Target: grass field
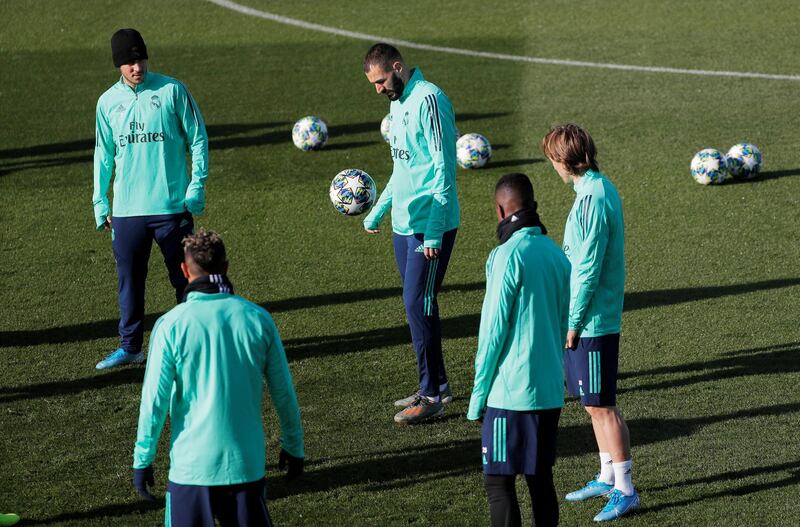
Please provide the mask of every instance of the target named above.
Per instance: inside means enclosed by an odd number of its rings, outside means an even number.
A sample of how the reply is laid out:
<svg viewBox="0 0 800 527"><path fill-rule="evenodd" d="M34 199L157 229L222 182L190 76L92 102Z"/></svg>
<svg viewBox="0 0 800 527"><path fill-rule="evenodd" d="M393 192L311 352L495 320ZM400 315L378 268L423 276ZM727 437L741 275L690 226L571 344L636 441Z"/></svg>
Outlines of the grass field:
<svg viewBox="0 0 800 527"><path fill-rule="evenodd" d="M470 389L486 257L496 242L491 196L494 183L506 171L525 171L534 182L542 218L558 243L574 194L545 162L537 144L552 124L572 120L587 127L598 143L600 165L620 189L626 213L627 292L623 329L619 402L631 429L637 486L644 506L625 525L793 526L800 523L800 261L797 81L727 78L518 63L408 49L404 55L450 95L461 132L482 132L496 148L488 168L457 173L463 221L440 302L448 369L457 398L442 422L408 429L393 425L391 400L414 389L415 367L388 236L366 237L358 220L339 216L328 203L327 186L339 169L362 167L383 187L392 167L377 127L388 106L364 79L360 66L368 42L304 30L236 13L206 2L7 0L0 5L0 268L0 511L20 512L26 525L115 526L158 525L164 509L138 501L129 481L143 367L97 372L93 365L116 346L117 305L115 268L108 235L93 232L91 201L94 110L97 97L118 78L110 59L109 37L119 27L137 27L148 43L151 70L177 77L188 85L206 118L211 147L207 213L197 223L222 233L230 251L232 279L239 293L272 311L284 338L301 405L306 433L307 475L297 485L286 485L276 469L279 428L272 408L266 412L269 508L278 525L487 525L488 513L480 469L479 428L464 419ZM339 28L435 45L540 57L664 67L800 74L796 8L791 0L732 3L720 0L510 1L483 4L410 0L392 6L361 0L331 2L240 0L250 7ZM710 188L693 183L688 164L695 151L711 146L724 150L741 140L756 143L765 155L761 180ZM561 495L593 476L597 463L588 417L573 399L562 413L556 484ZM333 134L326 150L305 154L290 144L290 123L309 113L325 118ZM152 256L147 295L147 328L174 300L158 250ZM562 525L588 525L601 503L561 504ZM168 459L164 441L157 460L157 492L163 495Z"/></svg>

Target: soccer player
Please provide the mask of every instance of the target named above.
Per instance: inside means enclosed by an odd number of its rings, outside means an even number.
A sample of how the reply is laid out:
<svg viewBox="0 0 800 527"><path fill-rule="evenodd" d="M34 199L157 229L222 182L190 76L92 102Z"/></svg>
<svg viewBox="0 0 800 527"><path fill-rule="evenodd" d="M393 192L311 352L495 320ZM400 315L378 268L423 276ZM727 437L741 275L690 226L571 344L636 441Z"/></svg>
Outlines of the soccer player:
<svg viewBox="0 0 800 527"><path fill-rule="evenodd" d="M596 160L596 147L590 135L577 125L568 124L554 127L542 140L542 150L564 182L572 184L577 196L566 223L563 248L572 265L569 325L565 346L565 368L568 390L571 395L578 396L591 418L600 458L600 473L582 488L567 495L567 501L579 501L608 494L609 501L595 517L595 521L613 520L639 507L639 497L632 484L632 463L628 428L616 404L616 387L618 367L619 342L624 295L625 264L624 259L624 230L622 204L617 190L608 178L600 172Z"/></svg>
<svg viewBox="0 0 800 527"><path fill-rule="evenodd" d="M93 203L96 230L110 230L117 271L120 315L120 346L95 366L98 370L126 364L143 362L144 298L148 262L153 238L160 247L178 303L182 299L186 282L180 268L183 257L181 240L193 230L193 215L203 212L205 202L204 187L208 171L208 140L202 115L186 87L175 79L148 71L148 53L142 36L134 29L121 29L111 37L113 63L121 73L120 80L99 97L96 109L96 141L94 157L94 184ZM187 177L186 148L191 152L191 180ZM110 208L108 194L113 172L113 215Z"/></svg>
<svg viewBox="0 0 800 527"><path fill-rule="evenodd" d="M567 330L570 264L560 249L546 234L546 229L539 219L532 186L527 175L516 173L503 176L496 185L495 206L499 224L497 230L499 245L490 253L486 266L486 291L482 309L475 368L475 378L467 418L471 420L483 419L482 434L483 465L492 526L518 527L521 521L515 486L516 474L524 474L531 498L533 525L544 527L557 526L559 513L552 472L555 461L557 428L564 401L563 344Z"/></svg>
<svg viewBox="0 0 800 527"><path fill-rule="evenodd" d="M142 392L137 438L134 450L134 485L143 498L154 499L147 487L154 484L152 463L168 410L171 421L170 464L165 524L174 527L214 527L215 516L222 525L271 526L264 498L265 439L262 418L262 403L265 377L282 432L279 468L288 465L288 479L302 475L304 452L303 432L298 404L287 360L277 328L266 310L236 295L227 276L228 263L224 245L218 234L202 230L184 239L185 259L180 268L188 280L186 300L158 319L153 330Z"/></svg>
<svg viewBox="0 0 800 527"><path fill-rule="evenodd" d="M419 68L408 68L396 47L378 42L370 48L364 60L364 73L378 94L385 94L390 101L390 150L393 161L393 171L389 181L372 210L363 221L366 232L374 234L380 232L379 226L385 214L391 208L394 251L403 287L403 298L417 360L420 384L414 394L393 403L404 409L395 414L395 421L402 424L414 424L441 417L444 412L443 405L452 401L452 393L446 376L441 343L441 328L437 298L453 248L460 217L455 178L456 160L455 147L456 137L454 112L450 101L441 89L426 80Z"/></svg>

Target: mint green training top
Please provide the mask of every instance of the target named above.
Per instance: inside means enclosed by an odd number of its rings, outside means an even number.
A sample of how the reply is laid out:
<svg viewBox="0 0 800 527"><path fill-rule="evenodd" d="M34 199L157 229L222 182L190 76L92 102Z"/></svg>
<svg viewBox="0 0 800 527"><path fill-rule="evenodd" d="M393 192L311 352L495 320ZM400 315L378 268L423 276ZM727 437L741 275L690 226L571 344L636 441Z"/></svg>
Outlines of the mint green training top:
<svg viewBox="0 0 800 527"><path fill-rule="evenodd" d="M624 297L625 266L624 255L624 226L621 200L615 187L601 172L589 170L583 175L573 187L577 195L566 224L563 248L572 265L569 328L580 332L580 337L596 337L620 332Z"/></svg>
<svg viewBox="0 0 800 527"><path fill-rule="evenodd" d="M147 71L144 81L133 89L121 79L99 97L96 109L96 142L94 156L94 184L93 201L96 227L102 226L111 212L108 196L109 186L114 172L113 195L113 216L124 217L180 213L187 210L195 215L203 212L205 201L204 186L208 171L208 139L203 118L194 100L185 86L174 78ZM188 176L186 159L187 145L191 155L192 165L191 182Z"/></svg>
<svg viewBox="0 0 800 527"><path fill-rule="evenodd" d="M425 80L421 71L415 68L399 99L390 103L390 152L393 159L393 173L375 205L363 222L365 229L377 229L387 211L391 208L393 232L402 235L424 234L424 247L441 248L442 234L458 227L460 222L460 212L456 188L456 133L454 112L449 99L437 86Z"/></svg>
<svg viewBox="0 0 800 527"><path fill-rule="evenodd" d="M486 265L486 292L482 308L477 351L475 359L475 378L467 415L470 420L479 419L485 407L519 411L537 410L563 407L564 397L563 351L567 330L570 264L558 246L537 227L528 227L515 232L507 241L492 251Z"/></svg>
<svg viewBox="0 0 800 527"><path fill-rule="evenodd" d="M238 296L225 293L209 294L191 291L186 301L159 318L152 332L143 387L133 468L143 468L153 464L160 434L168 411L171 419L170 463L169 480L179 484L208 486L236 484L260 480L265 474L265 440L262 409L264 376L280 422L282 447L293 456L304 457L303 432L299 409L285 353L275 324L266 310Z"/></svg>

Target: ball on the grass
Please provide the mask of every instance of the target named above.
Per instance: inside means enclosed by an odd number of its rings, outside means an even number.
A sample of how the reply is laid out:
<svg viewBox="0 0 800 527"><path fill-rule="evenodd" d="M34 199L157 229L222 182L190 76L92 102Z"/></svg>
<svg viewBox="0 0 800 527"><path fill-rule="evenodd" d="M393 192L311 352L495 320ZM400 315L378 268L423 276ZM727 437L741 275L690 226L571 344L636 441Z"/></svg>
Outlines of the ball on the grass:
<svg viewBox="0 0 800 527"><path fill-rule="evenodd" d="M757 176L760 171L762 163L762 156L761 152L754 144L746 143L740 143L731 147L726 155L726 166L731 176L736 179L751 179Z"/></svg>
<svg viewBox="0 0 800 527"><path fill-rule="evenodd" d="M390 143L390 135L391 115L390 113L385 116L381 122L380 129L381 134L385 142Z"/></svg>
<svg viewBox="0 0 800 527"><path fill-rule="evenodd" d="M357 169L346 169L337 174L332 180L329 193L330 199L337 211L343 214L352 216L359 215L367 211L374 204L377 194L377 189L373 179L364 171Z"/></svg>
<svg viewBox="0 0 800 527"><path fill-rule="evenodd" d="M458 163L462 168L471 169L483 167L489 160L492 154L491 146L488 140L482 135L475 133L469 133L462 136L457 140L456 147L457 159Z"/></svg>
<svg viewBox="0 0 800 527"><path fill-rule="evenodd" d="M306 116L297 121L292 128L292 140L296 147L304 151L317 150L323 148L328 139L328 130L325 122L315 116Z"/></svg>
<svg viewBox="0 0 800 527"><path fill-rule="evenodd" d="M704 185L715 184L721 184L727 179L728 175L725 158L718 150L711 148L707 148L696 153L691 162L691 172L694 179L699 183Z"/></svg>

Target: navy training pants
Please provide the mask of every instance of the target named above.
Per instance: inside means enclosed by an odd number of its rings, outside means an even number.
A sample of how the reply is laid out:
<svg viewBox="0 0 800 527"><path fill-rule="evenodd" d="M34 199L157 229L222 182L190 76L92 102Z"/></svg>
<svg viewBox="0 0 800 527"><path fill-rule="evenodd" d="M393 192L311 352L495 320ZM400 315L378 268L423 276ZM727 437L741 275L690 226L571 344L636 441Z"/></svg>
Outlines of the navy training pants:
<svg viewBox="0 0 800 527"><path fill-rule="evenodd" d="M193 219L189 212L179 214L127 217L112 217L112 245L117 268L120 317L119 330L121 348L130 353L137 353L141 351L143 343L145 300L145 286L152 243L154 239L161 250L171 283L175 290L177 303L181 302L187 281L179 267L184 258L182 243L182 239L193 231Z"/></svg>
<svg viewBox="0 0 800 527"><path fill-rule="evenodd" d="M168 482L167 503L165 513L165 527L216 527L215 519L224 527L271 527L272 523L265 501L265 480L261 480L242 484L218 486L206 486L184 485Z"/></svg>
<svg viewBox="0 0 800 527"><path fill-rule="evenodd" d="M417 234L406 236L394 234L393 238L396 262L402 280L404 304L416 354L419 373L419 384L422 395L436 397L447 383L441 343L441 327L437 297L446 272L455 241L457 228L444 233L438 259L428 260L424 257L423 234Z"/></svg>

